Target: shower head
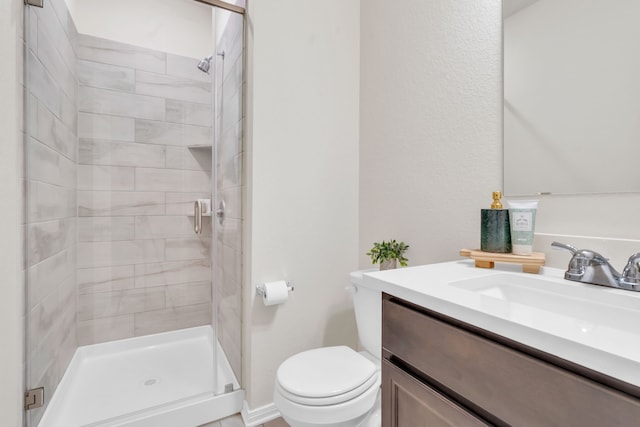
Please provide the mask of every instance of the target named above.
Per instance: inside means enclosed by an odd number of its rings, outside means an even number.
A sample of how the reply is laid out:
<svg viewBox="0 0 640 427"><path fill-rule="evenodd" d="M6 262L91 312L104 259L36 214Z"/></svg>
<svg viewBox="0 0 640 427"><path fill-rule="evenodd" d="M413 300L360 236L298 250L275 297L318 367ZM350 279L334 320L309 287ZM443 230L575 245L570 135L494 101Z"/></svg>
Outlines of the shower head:
<svg viewBox="0 0 640 427"><path fill-rule="evenodd" d="M213 55L211 55L199 61L198 65L197 63L197 68L202 71L208 74L209 74L209 71L213 57ZM223 61L224 60L225 54L224 50L217 53L215 54L218 56L222 57Z"/></svg>
<svg viewBox="0 0 640 427"><path fill-rule="evenodd" d="M202 71L208 74L213 56L209 56L199 61L198 65L197 63L197 68Z"/></svg>

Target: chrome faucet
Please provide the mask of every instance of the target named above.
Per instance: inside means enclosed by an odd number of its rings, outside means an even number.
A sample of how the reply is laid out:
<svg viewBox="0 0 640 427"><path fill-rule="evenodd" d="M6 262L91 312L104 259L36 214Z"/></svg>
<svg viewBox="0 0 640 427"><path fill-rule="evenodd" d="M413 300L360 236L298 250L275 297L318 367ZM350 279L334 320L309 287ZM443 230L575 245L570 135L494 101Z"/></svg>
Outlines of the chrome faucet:
<svg viewBox="0 0 640 427"><path fill-rule="evenodd" d="M593 284L627 290L640 291L640 253L631 256L628 261L624 269L622 274L618 273L608 260L598 253L587 249L577 249L573 246L553 241L552 246L567 250L573 255L569 263L568 268L564 275L565 279L583 283Z"/></svg>

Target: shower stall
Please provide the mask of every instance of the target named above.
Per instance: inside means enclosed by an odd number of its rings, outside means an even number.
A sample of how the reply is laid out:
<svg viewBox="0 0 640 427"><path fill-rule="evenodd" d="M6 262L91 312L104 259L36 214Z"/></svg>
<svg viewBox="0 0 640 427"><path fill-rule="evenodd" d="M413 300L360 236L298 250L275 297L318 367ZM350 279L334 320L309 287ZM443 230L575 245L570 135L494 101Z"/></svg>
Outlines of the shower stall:
<svg viewBox="0 0 640 427"><path fill-rule="evenodd" d="M28 427L135 426L199 426L239 412L244 401L241 373L242 239L244 51L244 4L230 4L217 0L155 0L153 11L143 11L149 1L44 0L43 7L25 6L25 191L24 222L25 246L25 366ZM173 42L177 38L198 38L209 33L208 49L199 53ZM170 28L181 30L164 37L172 42L157 43ZM141 22L131 21L139 5ZM92 29L90 22L102 24Z"/></svg>

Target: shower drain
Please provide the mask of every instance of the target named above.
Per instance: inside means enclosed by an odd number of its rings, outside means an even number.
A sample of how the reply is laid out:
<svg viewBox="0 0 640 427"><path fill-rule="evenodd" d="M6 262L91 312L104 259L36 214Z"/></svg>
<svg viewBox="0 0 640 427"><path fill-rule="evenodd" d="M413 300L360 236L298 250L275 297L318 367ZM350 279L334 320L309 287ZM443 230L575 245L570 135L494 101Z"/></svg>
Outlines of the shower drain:
<svg viewBox="0 0 640 427"><path fill-rule="evenodd" d="M160 379L156 377L151 377L153 378L148 378L143 381L143 385L146 386L153 386L160 382Z"/></svg>

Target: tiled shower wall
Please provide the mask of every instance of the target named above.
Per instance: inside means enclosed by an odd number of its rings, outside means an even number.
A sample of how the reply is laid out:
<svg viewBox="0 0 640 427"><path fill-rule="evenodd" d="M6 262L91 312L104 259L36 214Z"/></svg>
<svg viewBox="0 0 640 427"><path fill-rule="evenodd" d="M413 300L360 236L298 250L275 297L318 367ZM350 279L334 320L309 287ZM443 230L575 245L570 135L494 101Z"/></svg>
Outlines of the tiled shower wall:
<svg viewBox="0 0 640 427"><path fill-rule="evenodd" d="M216 261L218 305L217 318L218 337L237 378L241 379L241 351L242 263L242 215L241 202L242 198L243 134L243 90L244 86L243 63L243 20L241 15L231 15L221 37L217 42L217 53L224 52L224 58L216 57L216 126L216 139L218 143L216 147L216 188L219 200L224 200L226 207L225 222L216 229L217 256Z"/></svg>
<svg viewBox="0 0 640 427"><path fill-rule="evenodd" d="M78 44L79 110L78 222L78 336L82 345L207 324L211 324L211 220L205 217L203 235L195 236L193 229L193 203L198 198L211 198L212 140L211 77L195 68L198 60L88 36L80 35ZM192 145L209 146L209 148L188 148Z"/></svg>
<svg viewBox="0 0 640 427"><path fill-rule="evenodd" d="M76 245L77 105L78 80L76 68L76 54L77 32L63 0L53 0L44 8L29 8L25 10L27 50L26 102L28 107L26 148L27 166L25 173L27 197L26 218L26 260L28 287L28 342L26 358L29 369L29 387L45 387L47 397L53 394L77 346L76 323ZM44 408L29 411L34 426L42 415Z"/></svg>

